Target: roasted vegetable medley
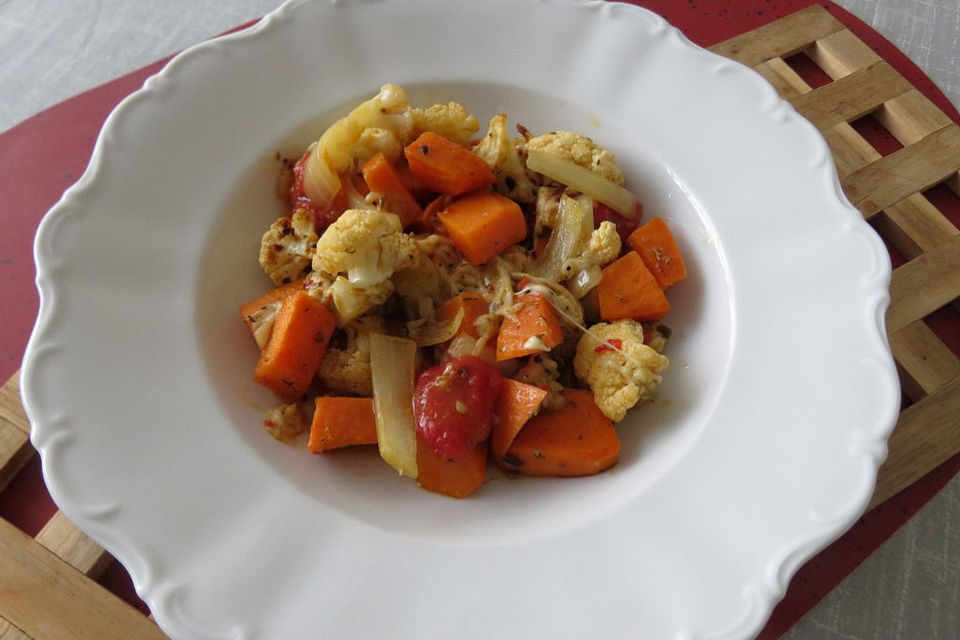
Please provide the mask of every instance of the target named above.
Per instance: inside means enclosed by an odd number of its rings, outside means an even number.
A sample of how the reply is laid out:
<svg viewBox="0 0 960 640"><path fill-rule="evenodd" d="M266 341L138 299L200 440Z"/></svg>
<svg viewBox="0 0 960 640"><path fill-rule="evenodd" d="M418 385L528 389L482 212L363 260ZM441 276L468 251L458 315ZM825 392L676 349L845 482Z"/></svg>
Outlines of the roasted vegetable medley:
<svg viewBox="0 0 960 640"><path fill-rule="evenodd" d="M583 134L558 130L537 135L518 124L512 138L505 113L493 117L482 134L477 119L456 101L422 108L411 106L402 87L387 85L333 124L299 157L284 163L279 184L290 213L273 222L262 238L258 261L274 285L265 295L241 306L240 312L260 350L254 380L274 391L282 403L267 412L263 425L277 439L294 443L300 433L309 432L307 448L315 454L349 446L376 445L383 460L430 491L465 498L483 484L488 462L520 474L574 476L596 474L615 464L621 449L615 426L631 410L654 399L668 361L663 351L670 332L661 322L671 307L664 292L687 276L674 236L660 217L641 221L643 207L624 185L624 175L614 155Z"/></svg>

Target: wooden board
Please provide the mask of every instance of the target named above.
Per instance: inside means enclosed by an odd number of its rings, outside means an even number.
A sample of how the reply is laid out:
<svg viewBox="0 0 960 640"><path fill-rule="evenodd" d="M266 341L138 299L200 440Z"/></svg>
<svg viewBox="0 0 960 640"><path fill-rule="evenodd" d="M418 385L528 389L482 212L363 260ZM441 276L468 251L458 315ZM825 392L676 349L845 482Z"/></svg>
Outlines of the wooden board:
<svg viewBox="0 0 960 640"><path fill-rule="evenodd" d="M874 227L907 260L894 271L888 325L890 343L899 368L904 391L914 403L903 411L890 442L890 455L881 469L871 507L885 501L960 451L960 361L925 322L925 317L960 297L960 232L923 194L933 185L944 184L954 191L960 190L960 128L822 7L815 6L711 47L714 51L753 67L771 82L785 99L820 128L832 150L844 191ZM73 640L123 638L165 638L151 620L95 582L111 557L58 512L33 539L0 518L0 640ZM20 404L17 375L0 388L0 492L35 453L29 442L29 424ZM870 114L901 143L902 149L883 155L850 124ZM807 56L831 81L814 88L789 63L797 55Z"/></svg>

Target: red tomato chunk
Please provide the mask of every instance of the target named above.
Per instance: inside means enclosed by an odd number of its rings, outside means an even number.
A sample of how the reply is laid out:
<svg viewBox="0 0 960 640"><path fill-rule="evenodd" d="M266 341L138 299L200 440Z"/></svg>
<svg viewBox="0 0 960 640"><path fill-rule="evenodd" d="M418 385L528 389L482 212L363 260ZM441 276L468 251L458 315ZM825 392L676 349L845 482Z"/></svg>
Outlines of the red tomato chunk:
<svg viewBox="0 0 960 640"><path fill-rule="evenodd" d="M467 454L479 443L485 440L490 434L493 411L502 386L502 377L496 368L480 358L473 356L463 356L448 361L425 371L420 375L414 388L413 407L418 437L438 456L455 459Z"/></svg>

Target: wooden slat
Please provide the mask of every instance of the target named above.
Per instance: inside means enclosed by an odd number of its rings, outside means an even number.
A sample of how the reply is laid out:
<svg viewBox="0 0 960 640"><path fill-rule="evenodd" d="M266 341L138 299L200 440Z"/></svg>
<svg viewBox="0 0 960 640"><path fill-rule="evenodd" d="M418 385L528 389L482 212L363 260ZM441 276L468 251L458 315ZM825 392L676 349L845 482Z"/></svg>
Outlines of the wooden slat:
<svg viewBox="0 0 960 640"><path fill-rule="evenodd" d="M944 183L947 186L960 198L960 173L954 175Z"/></svg>
<svg viewBox="0 0 960 640"><path fill-rule="evenodd" d="M785 57L804 50L817 40L845 28L821 6L812 6L752 31L730 39L710 47L713 52L731 58L751 67L777 57Z"/></svg>
<svg viewBox="0 0 960 640"><path fill-rule="evenodd" d="M780 58L774 58L753 68L764 77L777 91L782 98L790 100L811 91L811 87L787 64Z"/></svg>
<svg viewBox="0 0 960 640"><path fill-rule="evenodd" d="M74 570L14 526L0 518L0 615L36 640L94 640L165 639L164 634L140 612L79 572Z"/></svg>
<svg viewBox="0 0 960 640"><path fill-rule="evenodd" d="M34 452L27 435L23 431L4 421L0 420L0 491L4 490L9 483L30 459Z"/></svg>
<svg viewBox="0 0 960 640"><path fill-rule="evenodd" d="M881 60L878 54L856 37L851 31L844 29L820 39L805 53L826 73L835 80L850 74L859 69L865 68Z"/></svg>
<svg viewBox="0 0 960 640"><path fill-rule="evenodd" d="M819 129L829 128L840 123L853 121L876 110L885 102L901 95L911 89L911 85L886 62L880 61L866 68L858 70L837 80L797 97L792 101L796 110Z"/></svg>
<svg viewBox="0 0 960 640"><path fill-rule="evenodd" d="M5 421L18 428L29 435L30 428L28 419L22 405L20 397L19 378L19 371L12 375L0 389L0 421Z"/></svg>
<svg viewBox="0 0 960 640"><path fill-rule="evenodd" d="M901 381L904 391L912 400L917 401L960 376L960 360L934 333L922 320L917 320L894 332L889 336L891 348L895 359L902 373Z"/></svg>
<svg viewBox="0 0 960 640"><path fill-rule="evenodd" d="M882 158L880 154L848 123L842 123L821 132L831 150L839 177L843 180L847 176Z"/></svg>
<svg viewBox="0 0 960 640"><path fill-rule="evenodd" d="M844 177L842 183L845 193L852 203L868 218L885 208L916 192L924 190L943 181L960 167L960 127L952 124L929 135L914 144L897 151Z"/></svg>
<svg viewBox="0 0 960 640"><path fill-rule="evenodd" d="M956 236L934 249L923 254L894 270L890 288L891 303L886 318L888 333L894 333L911 323L924 317L960 296L960 236Z"/></svg>
<svg viewBox="0 0 960 640"><path fill-rule="evenodd" d="M871 219L874 228L895 247L908 260L934 248L960 234L959 230L935 207L922 195L917 192L892 205Z"/></svg>
<svg viewBox="0 0 960 640"><path fill-rule="evenodd" d="M904 145L914 144L930 134L949 126L952 122L940 109L915 88L903 94L890 100L881 107L873 116L893 135Z"/></svg>
<svg viewBox="0 0 960 640"><path fill-rule="evenodd" d="M40 544L82 573L94 579L99 578L112 560L112 556L69 521L59 510L46 524L35 538Z"/></svg>
<svg viewBox="0 0 960 640"><path fill-rule="evenodd" d="M950 458L960 447L960 378L956 378L923 400L912 405L903 411L888 444L891 454L879 471L877 485L870 507L878 505L920 479L924 475Z"/></svg>
<svg viewBox="0 0 960 640"><path fill-rule="evenodd" d="M0 618L0 640L33 640L17 628L4 619Z"/></svg>
<svg viewBox="0 0 960 640"><path fill-rule="evenodd" d="M0 390L0 491L4 490L9 483L29 460L33 456L34 451L29 441L29 425L20 402L19 391L19 374L15 373Z"/></svg>

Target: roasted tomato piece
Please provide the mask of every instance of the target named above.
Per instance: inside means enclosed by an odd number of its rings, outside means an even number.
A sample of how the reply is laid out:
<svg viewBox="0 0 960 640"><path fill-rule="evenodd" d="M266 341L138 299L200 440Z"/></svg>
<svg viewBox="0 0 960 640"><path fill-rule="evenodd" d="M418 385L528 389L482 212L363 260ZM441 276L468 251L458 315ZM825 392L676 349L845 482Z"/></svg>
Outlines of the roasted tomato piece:
<svg viewBox="0 0 960 640"><path fill-rule="evenodd" d="M461 356L426 370L419 376L414 390L413 407L418 437L438 456L455 459L467 454L478 444L489 436L493 411L502 386L502 378L497 368L477 356Z"/></svg>

